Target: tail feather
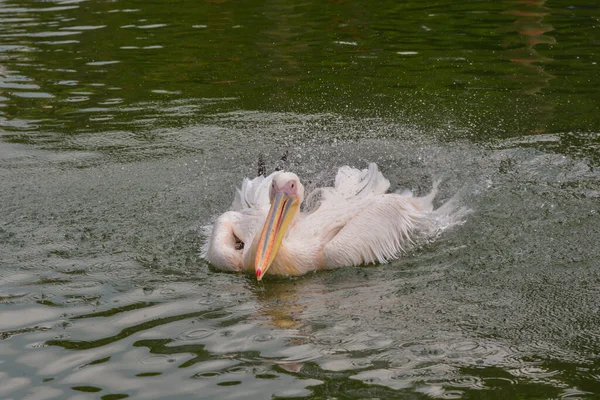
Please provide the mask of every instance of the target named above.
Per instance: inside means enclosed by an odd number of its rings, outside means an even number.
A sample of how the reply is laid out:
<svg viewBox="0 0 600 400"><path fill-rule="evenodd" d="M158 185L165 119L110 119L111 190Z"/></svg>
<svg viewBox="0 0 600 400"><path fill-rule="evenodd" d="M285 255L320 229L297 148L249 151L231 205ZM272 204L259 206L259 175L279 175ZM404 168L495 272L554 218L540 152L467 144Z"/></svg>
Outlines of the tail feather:
<svg viewBox="0 0 600 400"><path fill-rule="evenodd" d="M244 178L241 188L236 189L236 193L232 204L229 210L240 211L250 208L259 208L269 204L269 189L274 173L273 173L266 177L260 176L253 179Z"/></svg>

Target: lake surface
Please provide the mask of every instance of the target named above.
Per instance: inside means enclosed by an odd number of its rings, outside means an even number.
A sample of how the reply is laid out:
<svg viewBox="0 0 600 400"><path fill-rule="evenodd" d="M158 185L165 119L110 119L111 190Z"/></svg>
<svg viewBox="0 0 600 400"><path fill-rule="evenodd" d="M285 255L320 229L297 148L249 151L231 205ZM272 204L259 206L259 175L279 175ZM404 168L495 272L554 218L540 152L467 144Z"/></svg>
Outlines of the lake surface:
<svg viewBox="0 0 600 400"><path fill-rule="evenodd" d="M0 1L0 398L26 399L215 398L413 399L598 398L600 389L600 6L590 1L365 2L337 0L327 2L247 1ZM260 155L273 170L287 151L285 167L310 182L329 180L341 164L362 168L375 161L396 188L406 187L425 194L435 178L444 178L438 204L457 194L461 206L471 210L464 223L445 232L441 237L389 264L316 273L293 279L264 279L215 271L199 257L203 227L227 209L243 176L255 176Z"/></svg>

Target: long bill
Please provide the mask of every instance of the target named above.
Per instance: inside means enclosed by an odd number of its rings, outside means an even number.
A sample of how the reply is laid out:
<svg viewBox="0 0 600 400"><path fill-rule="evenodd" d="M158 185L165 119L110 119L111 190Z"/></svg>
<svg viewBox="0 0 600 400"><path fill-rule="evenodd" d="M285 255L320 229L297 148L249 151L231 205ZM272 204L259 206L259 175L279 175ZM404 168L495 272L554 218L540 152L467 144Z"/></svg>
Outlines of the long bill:
<svg viewBox="0 0 600 400"><path fill-rule="evenodd" d="M274 197L264 226L257 246L255 258L255 268L257 279L260 281L269 267L270 267L279 249L289 224L299 209L299 201L295 196L291 196L284 193L276 193Z"/></svg>

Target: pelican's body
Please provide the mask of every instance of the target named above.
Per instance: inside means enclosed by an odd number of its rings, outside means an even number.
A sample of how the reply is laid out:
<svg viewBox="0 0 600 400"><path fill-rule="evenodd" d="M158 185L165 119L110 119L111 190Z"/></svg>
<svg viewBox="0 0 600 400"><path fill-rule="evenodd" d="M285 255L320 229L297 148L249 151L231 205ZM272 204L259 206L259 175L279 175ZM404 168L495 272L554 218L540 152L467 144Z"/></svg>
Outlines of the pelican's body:
<svg viewBox="0 0 600 400"><path fill-rule="evenodd" d="M296 175L288 172L278 172L251 180L245 179L235 198L232 209L219 217L213 226L203 252L204 257L209 263L222 270L254 272L260 280L265 274L280 275L301 275L309 271L388 261L397 257L411 245L419 230L428 225L434 212L432 203L437 191L436 184L430 195L423 197L413 197L410 192L402 194L387 193L390 183L379 171L375 164L370 164L368 169L360 170L342 166L338 171L334 186L316 189L308 196L321 195L321 202L308 212L299 212L300 205L304 199L304 188Z"/></svg>

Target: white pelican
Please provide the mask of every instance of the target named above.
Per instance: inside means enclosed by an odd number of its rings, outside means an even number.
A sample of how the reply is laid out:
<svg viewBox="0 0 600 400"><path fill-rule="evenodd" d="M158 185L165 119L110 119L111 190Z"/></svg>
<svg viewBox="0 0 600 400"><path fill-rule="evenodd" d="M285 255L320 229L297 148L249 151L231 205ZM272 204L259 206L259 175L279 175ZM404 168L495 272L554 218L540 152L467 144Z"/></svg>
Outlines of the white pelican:
<svg viewBox="0 0 600 400"><path fill-rule="evenodd" d="M346 166L339 168L333 187L317 188L307 198L313 200L320 195L320 201L308 211L300 211L300 206L304 200L304 187L297 176L289 172L275 172L267 177L261 176L251 180L246 178L238 190L230 210L221 215L207 233L210 237L203 247L202 254L206 261L220 270L252 272L260 281L265 274L278 275L301 275L309 271L384 262L398 257L412 244L417 236L427 230L432 231L433 199L437 192L437 182L430 194L424 197L415 197L408 191L401 193L386 193L391 183L378 171L377 164L372 163L364 171Z"/></svg>

